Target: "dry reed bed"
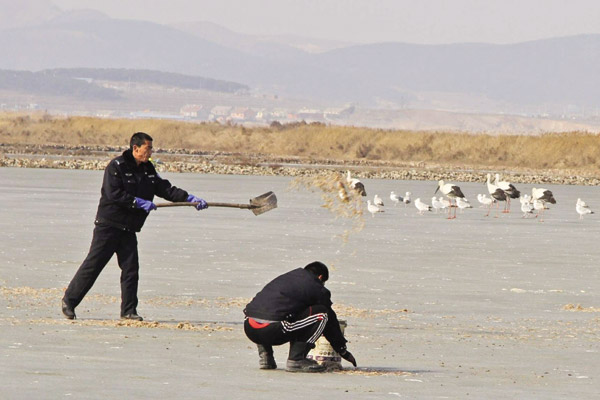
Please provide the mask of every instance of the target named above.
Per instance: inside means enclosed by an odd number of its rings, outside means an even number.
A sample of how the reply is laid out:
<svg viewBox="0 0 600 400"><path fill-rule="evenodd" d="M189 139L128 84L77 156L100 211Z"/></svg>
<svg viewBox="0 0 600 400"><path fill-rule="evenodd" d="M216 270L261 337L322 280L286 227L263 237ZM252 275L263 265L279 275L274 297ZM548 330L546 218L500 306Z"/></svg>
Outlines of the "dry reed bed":
<svg viewBox="0 0 600 400"><path fill-rule="evenodd" d="M154 137L158 149L174 149L164 154L163 170L186 172L285 175L293 176L318 174L316 170L278 165L263 166L264 161L270 159L272 164L287 160L292 162L353 165L364 167L356 170L356 175L363 178L402 179L448 179L460 181L479 181L486 171L500 171L516 182L564 183L597 185L600 174L600 135L582 132L547 134L538 136L470 134L465 133L386 130L351 127L327 126L320 124L297 124L266 128L246 128L240 126L155 120L118 120L82 117L58 118L43 114L20 115L0 113L0 143L7 145L53 145L73 154L80 152L97 155L97 163L87 160L27 160L27 158L0 157L0 165L57 168L103 168L102 147L114 151L127 145L130 135L136 131L145 131ZM172 160L165 156L176 152L206 154L228 153L228 159L203 158ZM0 148L0 153L8 153L5 146ZM254 159L252 154L262 154Z"/></svg>

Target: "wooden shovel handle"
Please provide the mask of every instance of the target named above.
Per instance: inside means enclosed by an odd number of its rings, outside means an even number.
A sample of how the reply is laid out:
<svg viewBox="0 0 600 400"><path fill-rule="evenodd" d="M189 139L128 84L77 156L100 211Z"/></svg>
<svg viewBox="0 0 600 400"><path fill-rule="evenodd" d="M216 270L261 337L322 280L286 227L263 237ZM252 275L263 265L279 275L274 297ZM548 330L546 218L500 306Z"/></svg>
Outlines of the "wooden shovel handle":
<svg viewBox="0 0 600 400"><path fill-rule="evenodd" d="M258 207L253 205L247 204L229 203L217 202L207 202L209 207L227 207L231 208L250 209ZM171 203L160 203L155 205L158 207L167 207L188 206L195 206L199 204L198 202L173 202Z"/></svg>

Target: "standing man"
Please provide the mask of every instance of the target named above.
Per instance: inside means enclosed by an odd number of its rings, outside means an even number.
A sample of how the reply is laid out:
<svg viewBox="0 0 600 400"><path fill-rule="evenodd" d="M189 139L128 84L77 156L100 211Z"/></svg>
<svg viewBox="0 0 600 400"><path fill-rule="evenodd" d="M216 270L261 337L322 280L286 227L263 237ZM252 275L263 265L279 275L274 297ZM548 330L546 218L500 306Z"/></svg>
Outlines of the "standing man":
<svg viewBox="0 0 600 400"><path fill-rule="evenodd" d="M138 299L137 294L139 275L139 265L136 232L140 231L150 211L155 210L156 206L152 201L155 195L170 201L178 202L185 201L198 203L196 207L199 210L209 207L205 201L190 194L183 190L171 185L169 181L161 178L149 160L152 154L152 138L144 132L137 132L131 137L130 148L120 156L112 160L105 169L91 246L88 254L68 286L62 300L62 313L69 319L76 319L75 310L93 285L100 273L115 253L121 270L120 282L121 286L121 319L143 321L137 312Z"/></svg>
<svg viewBox="0 0 600 400"><path fill-rule="evenodd" d="M258 346L259 369L273 369L277 368L273 355L273 346L290 342L289 356L286 365L286 370L292 372L320 372L325 370L325 366L319 365L316 361L306 358L309 351L315 347L315 342L323 334L340 356L351 363L356 367L356 361L353 356L346 348L346 340L342 333L336 313L332 310L331 292L323 286L329 276L327 265L317 261L279 276L266 285L244 309L245 316L244 329L248 338Z"/></svg>

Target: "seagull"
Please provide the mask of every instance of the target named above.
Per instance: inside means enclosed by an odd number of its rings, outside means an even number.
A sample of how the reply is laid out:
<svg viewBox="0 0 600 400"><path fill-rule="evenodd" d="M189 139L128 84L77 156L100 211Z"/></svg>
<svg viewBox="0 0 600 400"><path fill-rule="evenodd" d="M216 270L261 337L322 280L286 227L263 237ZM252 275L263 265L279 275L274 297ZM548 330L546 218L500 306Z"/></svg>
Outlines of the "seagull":
<svg viewBox="0 0 600 400"><path fill-rule="evenodd" d="M526 203L531 203L532 201L531 196L527 195L528 194L524 194L518 198L521 204Z"/></svg>
<svg viewBox="0 0 600 400"><path fill-rule="evenodd" d="M371 203L371 200L368 200L367 203L367 208L368 210L372 215L373 218L375 214L380 212L384 212L384 210L380 208L380 207L376 205Z"/></svg>
<svg viewBox="0 0 600 400"><path fill-rule="evenodd" d="M528 213L529 214L532 214L534 209L534 205L530 202L521 200L521 210L523 213L522 219L523 218L527 218ZM523 199L523 197L519 198L522 199Z"/></svg>
<svg viewBox="0 0 600 400"><path fill-rule="evenodd" d="M495 180L494 184L498 187L505 192L507 198L504 211L502 212L506 213L510 212L510 198L515 199L520 197L520 193L512 183L505 181L500 181L500 176L497 172L495 175Z"/></svg>
<svg viewBox="0 0 600 400"><path fill-rule="evenodd" d="M465 197L461 190L459 186L450 183L446 183L442 180L438 181L438 186L434 194L439 190L447 197L450 199L450 206L448 210L448 219L456 218L456 209L453 216L451 216L452 204L452 199L461 198Z"/></svg>
<svg viewBox="0 0 600 400"><path fill-rule="evenodd" d="M493 199L488 197L484 194L478 194L477 196L477 200L484 206L490 207L494 201Z"/></svg>
<svg viewBox="0 0 600 400"><path fill-rule="evenodd" d="M404 202L405 206L411 202L410 195L411 197L411 192L409 192L407 191L402 201Z"/></svg>
<svg viewBox="0 0 600 400"><path fill-rule="evenodd" d="M441 196L437 199L442 203L443 207L441 208L447 208L452 206L450 201L446 199L443 198L443 196Z"/></svg>
<svg viewBox="0 0 600 400"><path fill-rule="evenodd" d="M392 191L391 190L390 197L390 198L393 202L396 207L399 202L403 202L404 200L402 197L394 193L396 192Z"/></svg>
<svg viewBox="0 0 600 400"><path fill-rule="evenodd" d="M421 202L420 198L417 198L414 203L416 208L418 209L419 214L424 215L422 214L426 211L431 211L432 207L422 202Z"/></svg>
<svg viewBox="0 0 600 400"><path fill-rule="evenodd" d="M578 198L577 201L576 206L576 210L579 215L579 219L583 219L583 215L588 214L594 214L594 213L585 202Z"/></svg>
<svg viewBox="0 0 600 400"><path fill-rule="evenodd" d="M491 175L489 172L487 175L487 179L486 184L490 195L496 202L501 201L506 201L507 197L505 192L497 186L492 183L491 182ZM490 206L486 215L488 217L491 210L491 206ZM499 204L497 203L498 207L497 208L497 213L496 217L498 217L499 209Z"/></svg>
<svg viewBox="0 0 600 400"><path fill-rule="evenodd" d="M435 213L439 213L437 212L441 209L445 209L447 206L441 201L442 197L441 196L439 201L434 195L431 200L433 209L435 210Z"/></svg>
<svg viewBox="0 0 600 400"><path fill-rule="evenodd" d="M347 172L346 182L347 181L349 187L357 192L362 196L366 196L366 192L365 188L363 184L359 179L353 178L352 179L351 174L349 170Z"/></svg>
<svg viewBox="0 0 600 400"><path fill-rule="evenodd" d="M545 209L549 209L547 208L546 203L556 204L556 200L555 200L551 191L543 188L532 188L532 194L531 198L533 199L535 209L538 210L538 215L540 215L541 213L540 222L543 222L543 213ZM541 207L538 205L536 208L536 202L541 203Z"/></svg>
<svg viewBox="0 0 600 400"><path fill-rule="evenodd" d="M373 203L378 206L384 206L383 200L376 194L375 194L374 198Z"/></svg>
<svg viewBox="0 0 600 400"><path fill-rule="evenodd" d="M465 198L460 198L460 197L456 199L456 204L458 208L462 211L467 208L473 208L469 201Z"/></svg>

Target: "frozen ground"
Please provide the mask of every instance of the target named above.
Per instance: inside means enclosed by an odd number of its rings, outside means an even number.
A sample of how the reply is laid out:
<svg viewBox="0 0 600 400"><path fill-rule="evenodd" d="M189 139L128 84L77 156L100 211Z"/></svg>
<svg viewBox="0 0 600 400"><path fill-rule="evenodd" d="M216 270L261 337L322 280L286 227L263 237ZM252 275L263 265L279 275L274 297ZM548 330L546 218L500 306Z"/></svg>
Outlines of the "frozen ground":
<svg viewBox="0 0 600 400"><path fill-rule="evenodd" d="M199 213L189 208L161 209L152 213L138 238L141 258L140 311L149 324L119 326L119 270L113 259L77 311L78 321L66 321L59 310L62 292L85 256L90 243L102 172L74 170L0 169L0 397L8 399L57 398L97 399L234 398L389 398L597 399L600 373L600 249L598 244L600 221L596 214L579 221L574 206L578 196L600 212L600 192L597 187L549 186L559 203L547 212L544 222L522 218L516 203L512 213L489 218L476 203L475 194L486 192L485 184L459 184L475 206L453 221L432 213L420 217L412 204L406 208L387 204L383 214L365 216L365 226L345 243L338 236L351 227L348 220L333 218L316 192L288 190L289 178L179 174L164 174L172 183L212 201L246 202L249 198L273 189L279 198L279 208L258 217L244 210L214 208ZM333 268L328 284L341 317L348 321L349 348L362 368L355 372L346 363L344 372L310 375L258 370L256 350L242 333L242 307L270 278L314 260L322 260ZM377 192L387 203L390 190L402 193L408 190L429 203L437 184L433 182L364 180L370 198ZM287 346L276 348L276 359L281 368L285 365ZM534 185L517 185L524 193Z"/></svg>

